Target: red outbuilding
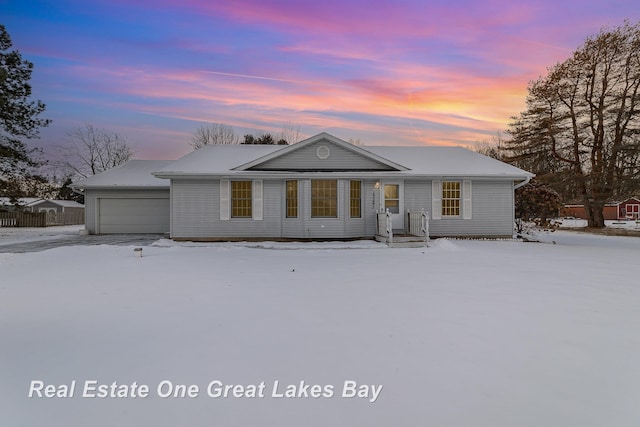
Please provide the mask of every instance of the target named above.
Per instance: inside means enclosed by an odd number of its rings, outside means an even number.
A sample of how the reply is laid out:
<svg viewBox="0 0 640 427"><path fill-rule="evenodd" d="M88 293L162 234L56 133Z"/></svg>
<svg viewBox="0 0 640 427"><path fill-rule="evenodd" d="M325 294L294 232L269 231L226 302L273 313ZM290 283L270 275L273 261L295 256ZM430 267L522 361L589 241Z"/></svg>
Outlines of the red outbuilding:
<svg viewBox="0 0 640 427"><path fill-rule="evenodd" d="M613 202L605 204L603 211L604 219L607 220L638 220L640 217L640 199L633 197L621 202ZM561 213L563 217L573 217L583 219L587 219L587 217L584 205L580 204L566 204L563 208Z"/></svg>

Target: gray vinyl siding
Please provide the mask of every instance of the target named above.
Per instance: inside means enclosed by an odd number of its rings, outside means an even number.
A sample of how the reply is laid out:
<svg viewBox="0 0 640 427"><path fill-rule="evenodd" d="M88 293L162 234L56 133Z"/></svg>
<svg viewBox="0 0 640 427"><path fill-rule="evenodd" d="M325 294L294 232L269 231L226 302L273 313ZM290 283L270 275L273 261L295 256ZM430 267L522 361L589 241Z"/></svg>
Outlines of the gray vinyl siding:
<svg viewBox="0 0 640 427"><path fill-rule="evenodd" d="M410 181L408 180L404 182L404 205L405 211L419 211L423 210L426 212L431 212L431 181Z"/></svg>
<svg viewBox="0 0 640 427"><path fill-rule="evenodd" d="M220 220L220 180L172 180L172 188L171 237L179 239L190 239L259 238L263 239L292 238L317 239L374 237L375 232L375 211L373 207L373 186L376 181L362 181L361 207L362 218L349 218L349 179L338 179L338 218L311 218L311 179L298 179L298 218L286 218L285 180L263 180L263 220L254 220L250 218L231 218L227 220Z"/></svg>
<svg viewBox="0 0 640 427"><path fill-rule="evenodd" d="M350 218L350 196L349 191L350 179L337 179L338 197L337 218L311 218L311 179L298 179L298 218L283 218L283 238L305 238L309 239L320 238L357 238L367 236L367 214L364 209L366 205L365 192L366 181L362 181L361 208L362 214L360 218ZM375 227L371 227L371 237L375 232Z"/></svg>
<svg viewBox="0 0 640 427"><path fill-rule="evenodd" d="M501 236L510 237L513 233L513 208L514 204L513 195L513 183L509 181L492 181L472 180L472 219L452 218L445 218L438 220L430 219L430 235L443 237L452 236ZM406 180L404 184L404 210L415 211L423 210L431 215L432 211L432 181L424 181Z"/></svg>
<svg viewBox="0 0 640 427"><path fill-rule="evenodd" d="M301 177L298 181L298 218L286 218L285 179L263 180L263 220L255 220L248 218L233 218L222 221L219 214L220 200L220 180L172 180L172 237L180 239L272 239L285 238L320 239L343 238L372 238L376 232L376 213L380 206L380 191L374 188L376 179L362 179L361 196L361 218L349 218L349 179L338 179L338 218L311 218L311 179ZM511 236L513 228L513 183L509 181L472 181L472 219L448 218L430 221L431 236ZM404 180L404 210L431 212L432 182L424 180Z"/></svg>
<svg viewBox="0 0 640 427"><path fill-rule="evenodd" d="M383 171L393 170L388 166L327 141L319 141L317 142L293 151L287 154L267 161L251 168L254 170L287 170L291 171L300 170L331 170L335 171L344 170L379 170ZM316 156L316 151L319 146L327 146L330 150L330 156L325 159L321 159Z"/></svg>
<svg viewBox="0 0 640 427"><path fill-rule="evenodd" d="M364 222L364 233L360 236L365 237L374 237L377 231L377 214L379 207L379 190L374 188L374 187L377 180L370 179L372 180L364 180L362 189L363 193L363 201L362 210Z"/></svg>
<svg viewBox="0 0 640 427"><path fill-rule="evenodd" d="M473 180L472 185L472 219L464 220L460 218L446 218L430 221L430 235L435 236L476 236L509 237L513 236L514 214L513 181L483 181ZM430 184L427 191L431 192Z"/></svg>
<svg viewBox="0 0 640 427"><path fill-rule="evenodd" d="M149 198L164 198L169 199L169 189L164 189L128 190L124 189L112 190L104 190L86 189L84 193L85 197L85 227L89 234L95 234L97 231L97 221L98 223L97 213L98 199L103 198L132 198L136 199Z"/></svg>
<svg viewBox="0 0 640 427"><path fill-rule="evenodd" d="M281 190L283 185L281 180L263 180L263 220L255 220L248 218L231 218L227 220L220 220L220 180L172 180L172 226L171 234L172 238L214 239L221 238L281 238L281 224L283 213L281 205Z"/></svg>

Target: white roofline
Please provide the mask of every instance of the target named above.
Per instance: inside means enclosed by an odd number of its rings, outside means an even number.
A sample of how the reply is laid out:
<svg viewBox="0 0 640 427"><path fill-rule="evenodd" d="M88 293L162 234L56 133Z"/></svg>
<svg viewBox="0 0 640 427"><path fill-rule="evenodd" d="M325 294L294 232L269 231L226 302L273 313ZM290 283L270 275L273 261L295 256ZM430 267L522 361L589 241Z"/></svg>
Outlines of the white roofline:
<svg viewBox="0 0 640 427"><path fill-rule="evenodd" d="M290 152L298 150L323 139L326 139L335 144L345 149L369 158L373 160L400 171L409 170L408 168L370 152L358 146L351 144L328 133L323 132L300 142L285 147L251 161L235 167L231 170L243 171L275 158L285 155Z"/></svg>
<svg viewBox="0 0 640 427"><path fill-rule="evenodd" d="M438 178L449 179L458 179L462 178L480 180L484 179L491 180L524 180L532 178L533 174L526 175L522 174L515 175L507 174L420 174L405 173L396 171L367 171L363 172L353 171L311 171L307 172L299 171L260 171L258 170L238 171L231 170L227 172L209 173L169 172L153 173L154 176L164 179L179 178L192 179L233 178L239 179L260 178L271 178L275 179L280 178L305 177L355 177L361 179L396 178L411 179Z"/></svg>

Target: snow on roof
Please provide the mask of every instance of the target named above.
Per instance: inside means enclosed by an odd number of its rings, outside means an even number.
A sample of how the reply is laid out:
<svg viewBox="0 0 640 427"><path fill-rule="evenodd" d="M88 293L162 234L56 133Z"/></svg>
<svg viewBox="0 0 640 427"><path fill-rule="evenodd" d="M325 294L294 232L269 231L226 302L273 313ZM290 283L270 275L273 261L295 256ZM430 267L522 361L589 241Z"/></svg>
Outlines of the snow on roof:
<svg viewBox="0 0 640 427"><path fill-rule="evenodd" d="M204 174L229 173L231 169L237 166L251 161L273 152L288 147L280 145L226 144L214 144L205 146L189 154L161 169L157 169L158 175L185 174Z"/></svg>
<svg viewBox="0 0 640 427"><path fill-rule="evenodd" d="M365 146L364 149L378 155L389 159L410 169L408 174L413 175L442 176L494 176L517 177L533 177L533 174L508 164L461 147L435 146Z"/></svg>
<svg viewBox="0 0 640 427"><path fill-rule="evenodd" d="M84 204L79 203L75 201L69 200L50 200L51 202L63 207L78 207L83 208Z"/></svg>
<svg viewBox="0 0 640 427"><path fill-rule="evenodd" d="M77 182L72 185L77 188L107 188L111 187L126 188L167 188L171 177L183 175L235 175L263 173L273 175L269 172L235 170L233 169L268 155L272 157L282 150L284 155L291 150L291 146L231 144L227 145L207 145L175 161L133 160L121 166ZM379 175L451 177L487 177L517 179L533 178L533 174L499 161L460 147L425 146L413 147L385 146L365 146L358 149L361 155L384 159L408 169L400 171L390 171L371 172Z"/></svg>
<svg viewBox="0 0 640 427"><path fill-rule="evenodd" d="M119 188L135 188L139 187L150 188L169 188L169 181L152 176L152 172L159 170L173 162L172 161L160 160L132 160L122 165L101 173L73 183L73 187L82 189L93 188L118 187Z"/></svg>
<svg viewBox="0 0 640 427"><path fill-rule="evenodd" d="M39 199L37 200L29 203L25 206L37 206L38 204L47 202L55 204L62 207L75 207L84 208L84 205L79 203L75 201L68 200L46 199Z"/></svg>
<svg viewBox="0 0 640 427"><path fill-rule="evenodd" d="M533 174L499 161L460 147L429 146L409 147L387 146L365 146L360 148L374 156L386 159L409 169L405 171L391 172L391 174L425 176L475 176L510 177L521 179L528 177L533 177ZM284 146L264 145L239 145L214 145L206 146L181 158L156 171L155 175L167 178L175 175L238 174L244 172L232 169L266 155L276 154L277 150L282 150ZM248 171L244 173L257 173L254 171Z"/></svg>
<svg viewBox="0 0 640 427"><path fill-rule="evenodd" d="M323 131L322 133L286 147L281 150L276 151L256 159L246 164L233 168L235 170L247 170L262 163L300 149L308 145L314 144L320 141L327 141L349 151L354 152L375 161L383 164L397 170L406 170L406 168L388 159L383 158L369 151L369 153L361 147L340 139Z"/></svg>

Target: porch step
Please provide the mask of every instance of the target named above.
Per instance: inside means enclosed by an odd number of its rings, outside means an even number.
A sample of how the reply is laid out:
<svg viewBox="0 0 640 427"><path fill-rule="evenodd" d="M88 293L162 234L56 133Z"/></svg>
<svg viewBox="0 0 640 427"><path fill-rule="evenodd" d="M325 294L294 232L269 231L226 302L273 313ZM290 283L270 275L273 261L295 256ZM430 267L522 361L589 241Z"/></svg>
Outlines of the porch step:
<svg viewBox="0 0 640 427"><path fill-rule="evenodd" d="M390 247L397 248L416 248L428 246L427 240L423 237L416 236L410 235L394 235L391 243L385 236L376 235L375 240L380 242L385 243Z"/></svg>

